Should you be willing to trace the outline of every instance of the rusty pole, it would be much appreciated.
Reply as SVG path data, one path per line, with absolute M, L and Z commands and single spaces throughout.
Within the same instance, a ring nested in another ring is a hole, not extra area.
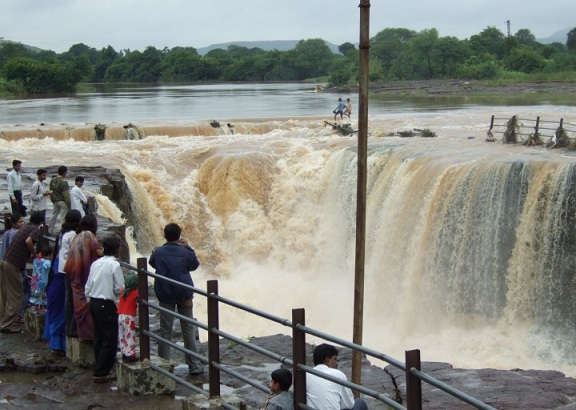
M 358 135 L 357 184 L 356 238 L 355 264 L 354 299 L 353 332 L 353 342 L 362 345 L 363 327 L 364 285 L 365 251 L 366 213 L 367 165 L 368 104 L 369 70 L 369 32 L 370 0 L 361 0 L 359 7 L 360 11 L 359 71 L 359 92 Z M 354 351 L 352 358 L 352 373 L 351 378 L 353 383 L 361 384 L 361 366 L 362 360 L 360 352 Z M 354 391 L 355 396 L 358 397 L 359 393 Z

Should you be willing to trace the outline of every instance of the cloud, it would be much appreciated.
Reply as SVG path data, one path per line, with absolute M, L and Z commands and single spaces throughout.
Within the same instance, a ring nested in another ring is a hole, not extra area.
M 181 46 L 203 47 L 212 44 L 233 41 L 323 39 L 338 44 L 348 41 L 354 43 L 359 42 L 360 0 L 345 0 L 337 2 L 325 0 L 298 0 L 287 2 L 264 0 L 246 0 L 239 2 L 228 0 L 212 0 L 205 2 L 182 0 L 165 0 L 161 2 L 150 0 L 100 0 L 96 2 L 81 0 L 52 0 L 48 2 L 33 0 L 0 0 L 0 34 L 3 38 L 61 52 L 66 51 L 72 44 L 81 43 L 100 49 L 111 44 L 117 50 L 129 48 L 142 50 L 149 45 L 159 48 Z M 576 11 L 574 0 L 552 0 L 534 3 L 517 0 L 498 1 L 494 0 L 456 2 L 445 0 L 435 1 L 417 0 L 407 3 L 403 0 L 372 0 L 370 11 L 371 37 L 386 27 L 408 28 L 417 31 L 430 28 L 437 28 L 441 36 L 454 36 L 463 39 L 480 32 L 490 25 L 506 32 L 506 20 L 510 20 L 512 34 L 521 28 L 528 28 L 537 38 L 546 37 L 560 30 L 575 27 L 573 17 Z

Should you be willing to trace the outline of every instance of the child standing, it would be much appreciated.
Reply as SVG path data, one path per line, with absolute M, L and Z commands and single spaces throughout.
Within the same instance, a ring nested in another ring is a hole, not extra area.
M 36 306 L 37 309 L 42 311 L 46 309 L 46 288 L 52 263 L 51 261 L 53 250 L 49 245 L 44 245 L 33 262 L 33 272 L 30 281 L 30 303 Z
M 116 258 L 120 248 L 120 238 L 116 236 L 105 237 L 102 244 L 104 256 L 92 263 L 85 287 L 85 294 L 89 299 L 90 312 L 93 320 L 95 368 L 93 374 L 93 382 L 99 383 L 116 380 L 116 375 L 112 373 L 116 358 L 118 339 L 118 316 L 115 302 L 118 298 L 121 289 L 125 287 L 123 273 L 120 265 Z
M 122 356 L 122 361 L 130 363 L 140 360 L 136 354 L 136 321 L 138 297 L 138 281 L 136 273 L 132 273 L 125 277 L 125 287 L 121 292 L 118 308 L 118 326 L 120 345 Z

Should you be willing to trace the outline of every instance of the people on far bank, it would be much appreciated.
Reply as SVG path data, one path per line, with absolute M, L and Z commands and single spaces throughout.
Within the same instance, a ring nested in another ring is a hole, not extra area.
M 51 192 L 46 182 L 47 174 L 47 169 L 37 169 L 37 180 L 33 184 L 31 188 L 30 195 L 30 208 L 31 212 L 40 212 L 43 216 L 43 221 L 45 221 L 47 205 L 48 205 L 48 197 L 50 196 Z
M 345 111 L 346 106 L 344 102 L 343 102 L 341 98 L 338 98 L 338 104 L 336 108 L 333 111 L 334 116 L 334 120 L 336 120 L 338 115 L 340 115 L 340 119 L 343 119 L 344 109 Z
M 181 227 L 175 223 L 169 223 L 164 227 L 165 244 L 154 249 L 150 257 L 149 264 L 156 269 L 156 274 L 194 287 L 194 284 L 190 271 L 196 270 L 200 264 L 195 253 L 186 240 L 181 238 Z M 179 314 L 188 318 L 193 318 L 193 290 L 172 284 L 157 277 L 154 282 L 154 290 L 159 302 L 159 306 L 172 312 L 176 310 Z M 198 348 L 196 344 L 196 326 L 184 320 L 180 319 L 184 345 L 186 349 L 198 354 Z M 160 310 L 160 336 L 170 342 L 172 338 L 174 317 Z M 204 366 L 199 359 L 190 354 L 186 354 L 185 359 L 191 376 L 202 374 Z M 158 342 L 158 356 L 170 361 L 171 348 L 167 343 Z
M 70 189 L 66 177 L 68 168 L 63 165 L 58 167 L 58 175 L 50 180 L 50 192 L 51 190 L 50 198 L 53 204 L 53 208 L 52 215 L 49 221 L 49 232 L 52 234 L 56 234 L 55 230 L 57 222 L 59 218 L 63 219 L 70 206 Z
M 22 161 L 14 159 L 12 163 L 13 168 L 7 175 L 7 189 L 11 205 L 12 213 L 17 213 L 25 217 L 27 216 L 27 207 L 25 207 L 23 203 L 22 190 L 22 181 L 20 172 L 22 165 Z
M 71 188 L 70 193 L 70 201 L 71 209 L 79 210 L 83 218 L 87 214 L 86 209 L 88 205 L 88 201 L 87 198 L 82 190 L 84 183 L 84 177 L 78 175 L 75 179 L 75 185 Z
M 306 383 L 307 405 L 315 409 L 330 410 L 339 410 L 343 409 L 360 410 L 367 410 L 367 403 L 361 398 L 355 399 L 351 390 L 341 385 L 314 375 L 310 373 L 306 375 Z M 324 343 L 315 347 L 313 354 L 314 369 L 318 371 L 347 382 L 346 375 L 338 369 L 338 350 L 332 345 Z
M 271 374 L 271 379 L 269 383 L 270 393 L 264 405 L 261 410 L 294 410 L 294 397 L 293 392 L 289 390 L 292 384 L 292 374 L 289 370 L 282 368 L 274 370 Z

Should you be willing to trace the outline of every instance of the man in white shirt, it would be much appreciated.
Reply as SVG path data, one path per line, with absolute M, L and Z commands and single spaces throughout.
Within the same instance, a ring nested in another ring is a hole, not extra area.
M 87 204 L 87 199 L 85 195 L 81 189 L 84 183 L 84 177 L 78 175 L 75 179 L 75 185 L 71 189 L 70 193 L 71 209 L 77 210 L 81 212 L 82 217 L 84 217 L 86 213 L 84 209 L 84 204 Z
M 23 205 L 22 194 L 22 182 L 20 172 L 22 164 L 22 161 L 14 159 L 12 163 L 13 168 L 14 169 L 7 174 L 7 188 L 11 205 L 12 213 L 18 213 L 23 216 L 27 216 L 26 210 L 27 208 Z
M 104 256 L 92 263 L 85 287 L 85 295 L 89 298 L 90 310 L 94 324 L 94 345 L 95 367 L 93 374 L 93 382 L 100 383 L 115 380 L 116 376 L 112 372 L 116 360 L 118 340 L 118 318 L 116 302 L 119 298 L 120 290 L 124 288 L 124 279 L 121 267 L 116 259 L 121 243 L 119 236 L 108 236 L 102 242 Z
M 44 222 L 45 220 L 46 212 L 48 201 L 48 197 L 51 193 L 48 188 L 48 185 L 45 181 L 47 177 L 47 169 L 39 169 L 37 172 L 37 180 L 33 183 L 30 194 L 30 204 L 31 212 L 40 212 L 43 217 Z
M 348 388 L 341 385 L 315 375 L 308 373 L 306 377 L 307 407 L 308 406 L 318 410 L 339 410 L 343 409 L 362 410 L 369 409 L 363 399 L 354 399 L 352 391 Z M 324 343 L 317 346 L 313 352 L 314 369 L 321 372 L 336 378 L 346 381 L 347 379 L 345 374 L 337 369 L 338 363 L 338 351 L 334 346 Z

